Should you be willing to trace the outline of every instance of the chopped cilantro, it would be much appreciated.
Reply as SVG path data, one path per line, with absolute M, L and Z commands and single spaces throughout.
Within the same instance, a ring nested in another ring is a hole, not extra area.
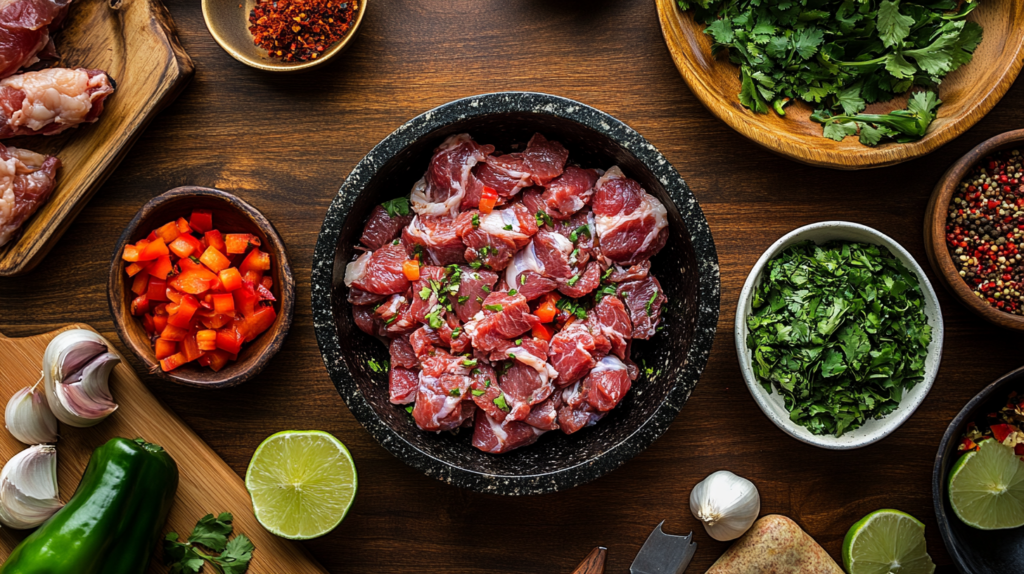
M 510 296 L 514 296 L 519 292 L 515 289 L 511 289 L 507 292 Z
M 396 238 L 396 239 L 393 240 L 392 243 L 393 246 L 396 246 L 400 244 L 400 240 Z
M 604 284 L 597 289 L 595 293 L 595 302 L 598 302 L 606 296 L 614 296 L 616 293 L 616 286 L 613 284 Z
M 610 267 L 602 274 L 601 278 L 602 280 L 606 280 L 611 276 L 614 271 L 614 267 Z
M 475 269 L 479 269 L 482 265 L 482 264 L 479 260 L 475 260 L 471 262 L 470 261 L 470 266 Z
M 646 314 L 650 317 L 652 314 L 652 307 L 654 303 L 659 295 L 659 291 L 655 289 L 650 298 L 647 302 L 645 306 Z
M 499 394 L 492 402 L 500 409 L 504 411 L 509 411 L 510 409 L 503 394 Z
M 480 224 L 479 214 L 475 213 L 471 216 L 471 222 L 473 227 L 475 228 L 479 228 Z
M 571 278 L 567 281 L 567 285 L 571 287 L 575 285 L 579 280 L 581 276 L 579 275 L 581 274 L 576 274 Z
M 542 211 L 537 211 L 535 215 L 535 219 L 538 227 L 542 227 L 546 225 L 553 225 L 553 221 L 551 217 L 546 212 Z
M 480 287 L 481 291 L 485 292 L 486 293 L 491 293 L 491 289 L 489 286 L 485 285 L 481 285 Z
M 469 297 L 470 296 L 459 296 L 457 299 L 458 304 L 463 304 L 468 301 Z
M 481 396 L 485 394 L 487 392 L 484 390 L 472 390 L 472 395 L 475 396 Z
M 406 412 L 410 414 L 412 413 L 414 409 L 414 405 L 409 405 L 405 407 Z
M 425 286 L 420 290 L 419 295 L 421 299 L 426 300 L 430 298 L 432 292 L 430 288 Z
M 452 330 L 451 337 L 453 339 L 458 339 L 461 334 L 463 330 L 462 327 L 458 327 Z
M 588 224 L 583 224 L 571 232 L 569 237 L 571 241 L 575 242 L 578 240 L 580 235 L 585 235 L 589 238 L 592 237 Z
M 522 339 L 520 338 L 515 340 L 515 344 L 518 346 L 522 345 Z
M 504 231 L 505 230 L 510 231 L 513 229 L 511 224 L 507 224 L 503 226 Z
M 483 309 L 486 310 L 494 312 L 500 312 L 503 310 L 503 306 L 500 304 L 495 304 L 493 305 L 483 305 Z
M 477 365 L 478 361 L 477 359 L 473 358 L 474 359 L 469 359 L 463 360 L 462 365 L 466 367 L 473 367 Z
M 527 281 L 527 278 L 525 274 L 521 274 L 519 277 L 519 280 L 521 285 L 525 285 Z
M 371 357 L 367 362 L 367 363 L 373 371 L 378 373 L 387 372 L 390 370 L 390 365 L 388 360 L 383 360 L 379 362 Z
M 457 397 L 461 396 L 461 392 L 460 389 L 456 388 L 452 388 L 449 392 L 449 396 Z
M 381 205 L 387 212 L 390 218 L 395 218 L 401 216 L 407 216 L 411 213 L 409 199 L 406 197 L 399 197 L 382 203 Z

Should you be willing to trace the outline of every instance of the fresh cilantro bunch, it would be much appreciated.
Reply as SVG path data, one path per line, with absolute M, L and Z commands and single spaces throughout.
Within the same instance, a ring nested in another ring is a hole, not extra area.
M 839 436 L 862 425 L 866 420 L 880 418 L 896 410 L 904 393 L 923 380 L 924 365 L 931 336 L 918 279 L 889 250 L 876 245 L 836 241 L 817 246 L 809 242 L 794 245 L 770 261 L 763 272 L 763 281 L 753 295 L 752 314 L 746 318 L 749 331 L 747 344 L 753 353 L 753 372 L 769 394 L 773 388 L 783 397 L 791 419 L 817 435 L 831 434 Z
M 872 146 L 887 138 L 902 142 L 921 138 L 934 118 L 939 101 L 935 93 L 944 76 L 970 61 L 983 36 L 980 25 L 963 19 L 979 5 L 980 0 L 696 0 L 677 0 L 681 10 L 695 9 L 695 20 L 707 24 L 705 32 L 714 38 L 713 53 L 728 49 L 729 59 L 740 67 L 741 91 L 738 97 L 744 106 L 758 113 L 768 113 L 770 107 L 780 115 L 785 115 L 784 106 L 797 99 L 819 106 L 812 118 L 824 124 L 823 136 L 840 141 L 848 135 L 859 134 L 861 143 Z M 917 86 L 929 93 L 913 97 L 908 108 L 883 115 L 861 115 L 868 104 L 891 100 Z
M 164 559 L 172 574 L 195 574 L 201 570 L 205 562 L 209 562 L 217 573 L 224 574 L 244 574 L 251 559 L 254 546 L 244 534 L 240 534 L 228 541 L 228 537 L 234 528 L 231 523 L 233 518 L 230 513 L 222 513 L 216 517 L 209 514 L 200 519 L 185 543 L 178 542 L 178 534 L 171 532 L 165 537 L 164 548 Z M 199 546 L 220 554 L 215 556 L 202 551 Z

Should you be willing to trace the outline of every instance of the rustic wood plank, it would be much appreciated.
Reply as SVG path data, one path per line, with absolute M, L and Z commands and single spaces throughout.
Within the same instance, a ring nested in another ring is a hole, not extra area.
M 836 218 L 866 223 L 893 237 L 924 263 L 923 222 L 929 195 L 945 168 L 983 139 L 1024 124 L 1024 88 L 1019 81 L 989 115 L 961 137 L 927 157 L 886 169 L 843 173 L 793 163 L 763 150 L 708 113 L 684 84 L 663 42 L 653 2 L 502 0 L 391 0 L 371 4 L 358 39 L 340 60 L 321 70 L 284 79 L 246 68 L 224 53 L 207 34 L 197 1 L 169 0 L 185 48 L 197 63 L 197 77 L 176 103 L 160 114 L 39 268 L 19 279 L 0 279 L 0 330 L 11 337 L 37 334 L 71 321 L 88 322 L 116 342 L 107 304 L 106 277 L 115 241 L 137 210 L 151 197 L 178 185 L 201 185 L 233 192 L 262 211 L 275 224 L 287 247 L 295 273 L 297 305 L 290 337 L 262 375 L 239 387 L 215 392 L 185 388 L 148 376 L 144 381 L 241 475 L 260 440 L 277 430 L 315 427 L 334 433 L 350 447 L 360 474 L 360 492 L 346 521 L 334 533 L 305 545 L 330 572 L 453 573 L 457 574 L 569 572 L 597 545 L 609 547 L 606 572 L 624 572 L 654 526 L 664 519 L 668 533 L 694 532 L 700 548 L 687 572 L 703 573 L 728 545 L 711 540 L 688 510 L 690 488 L 714 470 L 729 469 L 754 481 L 762 492 L 763 512 L 790 515 L 837 560 L 847 527 L 873 509 L 894 506 L 920 517 L 927 525 L 929 550 L 942 571 L 951 564 L 936 530 L 930 488 L 931 466 L 945 426 L 971 397 L 999 375 L 1019 366 L 1024 336 L 992 329 L 940 291 L 947 331 L 943 366 L 929 399 L 897 433 L 878 444 L 850 453 L 825 452 L 789 439 L 762 415 L 743 384 L 731 338 L 736 301 L 745 276 L 762 251 L 783 233 L 810 222 Z M 311 257 L 322 218 L 346 174 L 372 146 L 410 117 L 457 97 L 506 89 L 543 91 L 578 99 L 626 121 L 657 146 L 683 175 L 702 204 L 715 237 L 722 269 L 723 293 L 720 329 L 706 373 L 672 428 L 643 454 L 596 482 L 562 493 L 520 500 L 459 491 L 423 475 L 386 453 L 349 414 L 322 367 L 309 309 Z

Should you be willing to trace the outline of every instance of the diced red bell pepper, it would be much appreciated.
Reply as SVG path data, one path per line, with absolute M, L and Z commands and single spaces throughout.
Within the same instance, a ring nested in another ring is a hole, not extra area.
M 221 349 L 229 353 L 239 353 L 244 340 L 244 335 L 240 333 L 235 324 L 231 324 L 217 331 L 216 345 L 218 349 Z
M 149 302 L 146 295 L 142 294 L 133 299 L 130 306 L 131 314 L 134 316 L 141 316 L 145 314 L 149 311 Z
M 166 329 L 167 323 L 168 315 L 154 315 L 153 318 L 154 333 L 161 333 Z
M 992 433 L 997 442 L 1003 443 L 1007 437 L 1017 430 L 1015 427 L 1007 424 L 997 424 L 991 426 Z
M 180 352 L 160 361 L 161 369 L 165 372 L 171 371 L 187 363 L 184 353 Z
M 190 235 L 182 235 L 177 238 L 168 246 L 170 251 L 179 258 L 187 258 L 195 252 L 193 245 L 189 241 L 184 238 L 192 236 Z
M 177 228 L 180 234 L 191 234 L 192 230 L 187 221 L 183 217 L 179 217 L 176 221 Z
M 193 361 L 199 358 L 202 354 L 202 350 L 199 348 L 195 332 L 191 332 L 185 337 L 181 344 L 182 352 L 185 356 L 187 362 Z
M 560 298 L 556 295 L 549 294 L 545 295 L 540 305 L 533 313 L 540 319 L 542 323 L 548 323 L 553 321 L 558 313 L 558 309 L 555 305 Z
M 207 246 L 215 248 L 222 253 L 224 253 L 226 249 L 224 238 L 219 230 L 214 229 L 204 233 L 204 240 Z
M 251 341 L 268 329 L 273 325 L 277 315 L 272 305 L 258 305 L 251 316 L 246 317 L 246 342 Z
M 155 316 L 167 316 L 168 314 L 167 307 L 168 303 L 158 303 L 154 305 L 152 311 Z
M 209 317 L 204 317 L 199 320 L 207 329 L 216 330 L 221 328 L 231 323 L 234 319 L 233 315 L 216 314 Z
M 261 247 L 261 240 L 254 235 L 245 233 L 239 234 L 227 234 L 224 238 L 226 244 L 227 254 L 243 254 L 251 247 Z
M 418 261 L 414 259 L 410 259 L 403 262 L 402 270 L 405 277 L 410 281 L 417 281 L 420 277 L 420 266 Z
M 257 249 L 253 249 L 246 257 L 239 267 L 239 271 L 244 275 L 251 270 L 268 271 L 271 267 L 270 255 Z
M 222 285 L 222 290 L 230 292 L 242 287 L 242 277 L 237 268 L 232 267 L 227 269 L 220 271 L 218 275 Z
M 148 262 L 136 262 L 129 264 L 126 268 L 126 272 L 129 277 L 133 277 L 137 275 L 142 271 L 152 264 L 152 260 Z
M 205 267 L 199 260 L 196 254 L 194 254 L 188 258 L 178 260 L 178 264 L 182 272 L 192 270 L 205 269 Z M 201 254 L 202 250 L 195 253 Z
M 158 237 L 162 238 L 165 243 L 168 244 L 172 243 L 181 233 L 178 229 L 176 222 L 172 221 L 156 229 L 156 233 Z
M 242 287 L 236 290 L 232 291 L 236 312 L 241 312 L 243 316 L 247 317 L 252 315 L 255 307 L 259 300 L 253 288 L 251 283 L 244 282 Z
M 182 294 L 175 289 L 167 285 L 165 292 L 166 299 L 176 304 L 180 304 Z
M 196 339 L 198 346 L 201 351 L 212 351 L 216 350 L 216 344 L 217 332 L 214 330 L 199 330 L 196 335 Z
M 964 438 L 958 448 L 959 451 L 964 452 L 978 449 L 978 446 L 972 439 L 968 438 Z
M 233 296 L 229 293 L 227 294 L 217 294 L 213 295 L 213 304 L 215 313 L 220 314 L 234 314 L 235 309 Z
M 217 372 L 223 368 L 229 361 L 234 360 L 234 355 L 219 349 L 208 352 L 205 356 L 209 357 L 209 366 L 213 371 Z
M 166 281 L 152 276 L 149 281 L 147 292 L 147 296 L 150 301 L 168 301 L 167 292 Z
M 154 349 L 156 357 L 159 360 L 166 358 L 176 353 L 177 353 L 177 343 L 173 341 L 167 340 L 162 338 L 158 338 L 155 343 L 155 347 Z
M 210 245 L 200 258 L 201 262 L 214 273 L 219 273 L 220 271 L 230 267 L 231 263 L 229 259 L 220 251 L 216 248 Z
M 139 255 L 139 249 L 136 245 L 127 244 L 124 248 L 122 259 L 127 262 L 137 262 Z
M 213 219 L 211 211 L 202 209 L 194 209 L 188 223 L 191 228 L 202 233 L 205 233 L 213 229 Z
M 148 313 L 143 316 L 143 326 L 147 333 L 147 334 L 151 336 L 157 333 L 155 326 L 154 320 L 154 316 Z
M 207 351 L 203 353 L 203 355 L 197 360 L 198 364 L 202 366 L 209 367 L 210 365 L 210 358 L 212 353 Z
M 164 255 L 157 259 L 150 265 L 146 269 L 147 273 L 153 277 L 164 280 L 170 275 L 173 270 L 173 264 L 171 263 L 169 255 Z
M 247 270 L 243 275 L 243 281 L 251 283 L 255 285 L 258 284 L 262 284 L 262 280 L 263 276 L 262 272 L 257 270 Z
M 188 334 L 187 330 L 169 324 L 161 331 L 160 338 L 178 342 L 183 341 Z
M 269 276 L 264 276 L 260 283 L 264 288 L 268 290 L 272 289 L 273 285 L 273 278 Z
M 546 341 L 550 341 L 553 336 L 553 329 L 545 324 L 540 323 L 534 325 L 532 329 L 532 333 L 533 337 L 542 339 Z
M 137 274 L 134 278 L 131 290 L 136 295 L 140 295 L 147 292 L 149 280 L 149 274 Z
M 176 312 L 171 313 L 168 320 L 168 324 L 180 328 L 190 328 L 193 317 L 199 305 L 195 297 L 191 295 L 184 295 L 181 300 Z
M 489 187 L 484 187 L 481 193 L 479 204 L 479 209 L 481 213 L 488 214 L 492 211 L 498 198 L 496 190 Z
M 151 261 L 169 254 L 169 250 L 164 240 L 159 237 L 143 247 L 139 248 L 138 261 Z
M 209 289 L 213 280 L 217 278 L 215 274 L 204 268 L 194 269 L 184 270 L 170 281 L 170 286 L 180 292 L 196 295 L 201 294 Z

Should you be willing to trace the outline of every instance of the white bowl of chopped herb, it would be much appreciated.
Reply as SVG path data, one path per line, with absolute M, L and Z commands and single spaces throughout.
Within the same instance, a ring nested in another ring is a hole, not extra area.
M 752 396 L 769 419 L 793 438 L 822 448 L 840 450 L 859 448 L 877 442 L 899 428 L 924 400 L 933 385 L 940 364 L 944 331 L 940 307 L 934 289 L 919 264 L 902 246 L 877 230 L 851 222 L 827 221 L 800 227 L 777 240 L 754 265 L 741 291 L 736 314 L 735 341 L 741 370 Z

